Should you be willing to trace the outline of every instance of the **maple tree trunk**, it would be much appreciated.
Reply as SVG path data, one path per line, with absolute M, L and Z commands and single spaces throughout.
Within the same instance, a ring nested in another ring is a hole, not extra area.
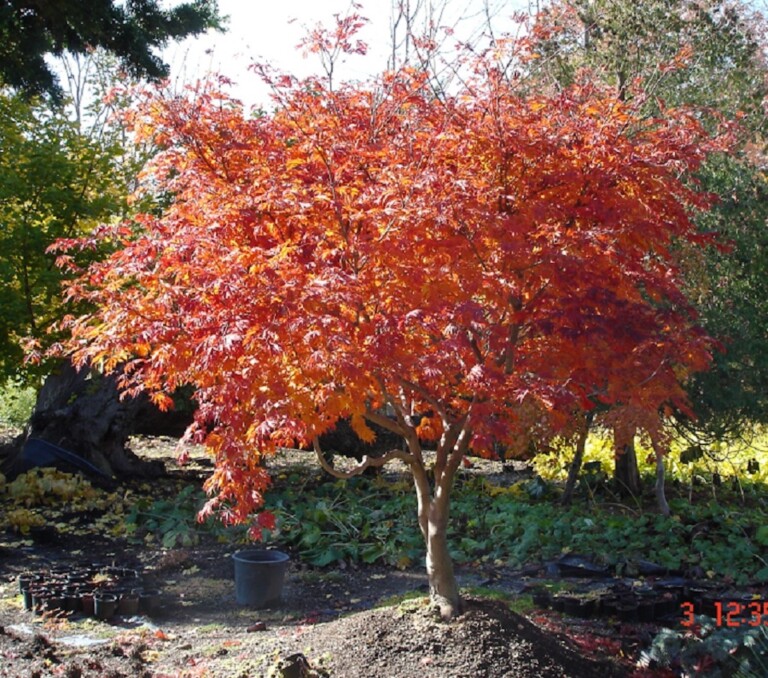
M 447 621 L 461 613 L 462 603 L 448 546 L 447 533 L 450 499 L 449 501 L 450 482 L 446 488 L 445 480 L 435 488 L 434 496 L 430 496 L 429 485 L 424 468 L 414 471 L 419 509 L 419 524 L 426 543 L 426 567 L 431 600 L 438 608 L 442 619 Z
M 573 459 L 570 466 L 564 492 L 560 502 L 564 506 L 569 506 L 572 502 L 575 486 L 582 464 L 588 433 L 588 426 L 585 426 L 584 430 L 579 434 Z
M 640 478 L 634 441 L 634 431 L 628 432 L 623 432 L 615 430 L 615 457 L 614 480 L 617 488 L 622 495 L 638 496 L 641 492 Z
M 655 455 L 656 465 L 656 476 L 655 491 L 658 509 L 663 515 L 667 516 L 671 515 L 671 511 L 665 495 L 665 474 L 664 455 L 662 450 L 656 442 L 652 440 Z
M 446 620 L 451 619 L 461 612 L 461 600 L 447 541 L 447 507 L 444 511 L 434 499 L 430 504 L 426 543 L 427 547 L 426 564 L 431 599 L 439 608 L 441 617 Z

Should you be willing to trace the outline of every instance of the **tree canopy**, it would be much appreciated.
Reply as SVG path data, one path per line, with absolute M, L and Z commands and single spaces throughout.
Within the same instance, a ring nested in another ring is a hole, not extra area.
M 157 0 L 131 0 L 123 4 L 112 0 L 58 0 L 54 2 L 42 2 L 35 0 L 0 0 L 0 82 L 30 95 L 49 94 L 60 98 L 61 91 L 56 77 L 45 60 L 46 55 L 60 56 L 65 52 L 84 54 L 96 48 L 103 48 L 117 56 L 131 75 L 156 79 L 167 75 L 168 68 L 154 51 L 169 41 L 200 33 L 221 25 L 216 0 L 192 0 L 166 10 Z
M 707 202 L 681 179 L 722 143 L 709 138 L 694 114 L 679 109 L 648 119 L 603 87 L 575 85 L 552 94 L 522 95 L 498 65 L 506 56 L 499 50 L 473 61 L 461 92 L 436 98 L 424 70 L 405 67 L 368 83 L 340 84 L 264 73 L 275 90 L 276 111 L 247 119 L 237 103 L 212 86 L 183 97 L 148 93 L 133 116 L 133 130 L 164 149 L 142 173 L 145 190 L 166 192 L 172 200 L 163 214 L 148 214 L 59 245 L 64 252 L 110 244 L 115 253 L 89 266 L 69 288 L 70 298 L 92 302 L 97 311 L 69 322 L 72 337 L 66 345 L 78 361 L 122 368 L 126 391 L 148 390 L 160 404 L 181 384 L 192 384 L 199 407 L 194 435 L 205 442 L 217 462 L 207 488 L 218 493 L 207 510 L 221 509 L 226 520 L 246 520 L 261 503 L 267 479 L 261 460 L 279 446 L 313 442 L 323 465 L 318 437 L 345 416 L 362 439 L 371 439 L 370 421 L 402 435 L 408 446 L 374 461 L 366 458 L 356 470 L 397 457 L 409 465 L 414 477 L 432 595 L 449 617 L 460 604 L 445 537 L 451 484 L 466 452 L 488 453 L 494 441 L 513 443 L 537 421 L 562 431 L 601 402 L 625 422 L 657 435 L 666 406 L 686 409 L 685 379 L 709 363 L 709 340 L 696 326 L 682 290 L 674 243 L 703 244 L 688 211 Z M 431 481 L 424 445 L 438 448 Z

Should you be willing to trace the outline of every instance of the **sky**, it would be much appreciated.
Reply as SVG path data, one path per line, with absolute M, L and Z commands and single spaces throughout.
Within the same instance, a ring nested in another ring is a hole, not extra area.
M 168 47 L 163 56 L 171 66 L 171 76 L 174 83 L 192 82 L 210 72 L 219 72 L 236 82 L 235 93 L 247 106 L 268 104 L 268 91 L 247 67 L 253 61 L 265 61 L 294 75 L 303 76 L 320 71 L 317 59 L 304 59 L 296 46 L 309 29 L 319 22 L 332 27 L 334 14 L 346 15 L 351 9 L 351 0 L 282 0 L 265 3 L 260 0 L 219 0 L 220 13 L 229 17 L 227 33 L 212 32 L 198 38 L 191 38 Z M 350 56 L 338 75 L 343 79 L 362 79 L 385 68 L 389 44 L 391 7 L 393 0 L 363 0 L 357 12 L 370 20 L 358 36 L 370 46 L 367 57 Z M 457 35 L 469 37 L 481 29 L 486 3 L 497 27 L 503 28 L 512 26 L 508 19 L 514 11 L 528 8 L 528 0 L 444 0 L 446 7 L 441 23 L 454 29 Z

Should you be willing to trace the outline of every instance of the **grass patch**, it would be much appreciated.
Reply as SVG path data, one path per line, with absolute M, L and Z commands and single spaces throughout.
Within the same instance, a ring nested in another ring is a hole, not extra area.
M 461 591 L 463 597 L 471 597 L 502 602 L 506 604 L 511 610 L 521 615 L 526 615 L 531 613 L 535 608 L 531 595 L 514 595 L 508 591 L 482 586 L 463 587 Z
M 296 575 L 298 580 L 307 584 L 336 583 L 340 583 L 346 580 L 349 576 L 337 570 L 303 570 Z
M 408 608 L 408 611 L 414 611 L 429 603 L 429 597 L 422 592 L 416 591 L 409 591 L 404 593 L 385 597 L 381 599 L 376 603 L 375 608 L 402 607 Z

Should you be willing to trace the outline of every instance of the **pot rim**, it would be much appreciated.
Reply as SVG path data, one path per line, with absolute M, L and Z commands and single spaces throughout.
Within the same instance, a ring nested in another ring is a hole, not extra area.
M 272 549 L 243 549 L 232 554 L 232 558 L 237 561 L 247 563 L 282 563 L 286 562 L 290 559 L 289 555 L 281 551 Z

